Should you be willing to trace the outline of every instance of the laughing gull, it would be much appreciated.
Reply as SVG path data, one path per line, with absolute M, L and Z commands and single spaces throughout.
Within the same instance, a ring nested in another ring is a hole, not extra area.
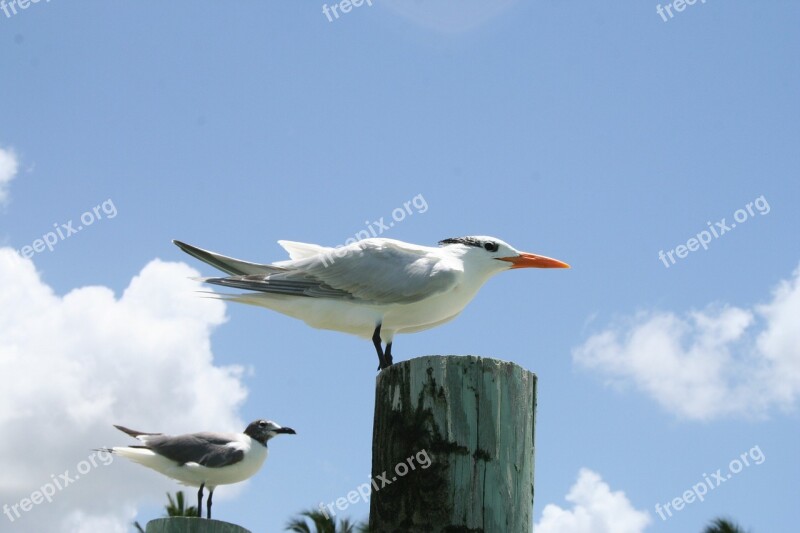
M 267 420 L 256 420 L 248 425 L 243 433 L 223 433 L 203 432 L 173 436 L 137 431 L 118 425 L 113 426 L 144 444 L 134 446 L 106 448 L 102 450 L 117 454 L 176 480 L 185 485 L 198 487 L 198 516 L 202 516 L 203 489 L 207 487 L 209 491 L 207 503 L 207 518 L 211 519 L 211 511 L 213 492 L 218 485 L 237 483 L 248 479 L 260 469 L 268 454 L 267 441 L 279 434 L 296 434 L 294 430 Z
M 289 254 L 290 260 L 261 264 L 231 258 L 177 241 L 172 241 L 186 253 L 225 272 L 231 276 L 204 278 L 200 281 L 225 287 L 248 290 L 254 292 L 235 295 L 211 293 L 213 297 L 265 307 L 302 320 L 313 327 L 344 332 L 372 340 L 378 355 L 380 370 L 392 364 L 392 344 L 395 334 L 422 331 L 450 321 L 462 311 L 489 278 L 502 271 L 519 268 L 569 268 L 568 264 L 552 258 L 521 252 L 499 239 L 485 236 L 448 238 L 439 242 L 439 247 L 427 247 L 384 238 L 369 238 L 338 248 L 288 241 L 277 241 Z

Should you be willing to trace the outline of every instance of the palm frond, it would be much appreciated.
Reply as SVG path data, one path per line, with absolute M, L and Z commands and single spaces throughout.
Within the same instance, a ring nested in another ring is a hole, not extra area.
M 716 518 L 704 529 L 703 533 L 746 533 L 744 529 L 731 520 L 724 518 Z
M 177 516 L 198 517 L 197 507 L 193 506 L 186 507 L 185 496 L 182 490 L 176 493 L 174 500 L 170 493 L 167 493 L 168 503 L 165 508 L 168 517 Z
M 343 519 L 337 524 L 336 518 L 329 516 L 321 511 L 317 510 L 307 510 L 299 513 L 299 517 L 292 519 L 287 523 L 286 530 L 296 533 L 362 533 L 367 531 L 364 524 L 353 523 L 348 519 Z

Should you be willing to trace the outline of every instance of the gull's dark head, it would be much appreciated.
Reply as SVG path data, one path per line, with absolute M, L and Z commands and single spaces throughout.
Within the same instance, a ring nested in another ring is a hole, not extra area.
M 268 440 L 279 434 L 296 434 L 294 429 L 287 427 L 283 427 L 272 421 L 260 419 L 250 423 L 244 432 L 253 439 L 265 445 Z
M 518 251 L 507 243 L 494 237 L 486 236 L 468 236 L 466 237 L 448 238 L 439 242 L 440 247 L 457 247 L 462 253 L 462 259 L 467 262 L 483 265 L 494 271 L 518 268 L 571 268 L 568 264 L 561 261 L 544 256 Z

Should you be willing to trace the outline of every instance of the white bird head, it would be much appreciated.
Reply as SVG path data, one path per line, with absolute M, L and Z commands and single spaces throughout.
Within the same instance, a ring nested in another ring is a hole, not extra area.
M 287 427 L 283 427 L 272 421 L 260 419 L 250 423 L 244 432 L 253 439 L 265 445 L 267 441 L 279 434 L 296 434 L 294 429 Z
M 458 251 L 462 253 L 462 260 L 477 267 L 482 267 L 491 272 L 497 272 L 510 269 L 521 268 L 571 268 L 568 264 L 558 260 L 544 256 L 519 251 L 507 243 L 497 238 L 488 236 L 468 236 L 466 237 L 450 238 L 440 241 L 439 245 L 443 247 L 458 247 Z

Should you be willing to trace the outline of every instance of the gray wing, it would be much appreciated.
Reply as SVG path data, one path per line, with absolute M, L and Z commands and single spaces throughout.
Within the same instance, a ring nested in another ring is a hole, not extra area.
M 196 433 L 187 435 L 173 436 L 155 435 L 147 438 L 145 446 L 155 452 L 182 465 L 189 462 L 195 462 L 203 466 L 214 468 L 232 465 L 242 460 L 244 456 L 244 451 L 225 445 L 232 440 L 229 436 L 212 433 Z
M 460 264 L 446 258 L 425 253 L 424 248 L 405 246 L 398 242 L 385 239 L 367 239 L 339 249 L 340 258 L 335 254 L 323 254 L 284 264 L 284 271 L 264 274 L 204 279 L 209 283 L 222 286 L 271 293 L 323 298 L 356 300 L 360 302 L 384 304 L 393 303 L 405 304 L 415 302 L 448 290 L 455 286 L 463 272 Z
M 280 271 L 283 269 L 271 265 L 261 264 L 240 260 L 226 256 L 190 245 L 174 239 L 173 243 L 186 253 L 222 271 L 232 275 L 241 275 L 264 274 Z
M 114 427 L 132 437 L 137 438 L 140 436 L 146 436 L 161 435 L 161 433 L 153 433 L 137 431 L 120 425 L 114 425 Z

